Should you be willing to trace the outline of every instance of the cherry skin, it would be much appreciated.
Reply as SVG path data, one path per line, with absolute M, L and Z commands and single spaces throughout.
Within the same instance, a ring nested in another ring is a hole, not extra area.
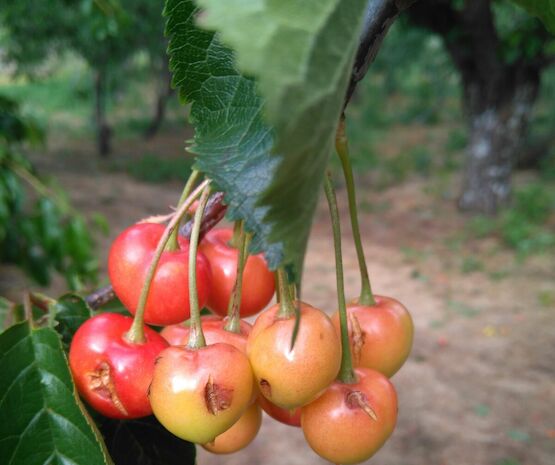
M 354 366 L 374 369 L 389 377 L 393 376 L 400 368 L 409 356 L 413 342 L 414 326 L 410 314 L 402 304 L 393 298 L 375 295 L 376 304 L 372 306 L 363 306 L 354 302 L 347 306 L 349 336 Z M 331 318 L 339 334 L 339 316 L 337 312 Z
M 229 429 L 215 438 L 213 442 L 201 445 L 203 448 L 215 454 L 227 454 L 239 451 L 249 445 L 255 438 L 260 428 L 262 421 L 261 407 L 255 403 L 251 405 L 236 423 Z
M 149 395 L 153 413 L 164 427 L 178 437 L 191 442 L 202 444 L 211 442 L 219 435 L 228 429 L 240 418 L 252 401 L 253 379 L 251 367 L 245 354 L 229 344 L 219 343 L 197 349 L 193 349 L 183 346 L 173 346 L 166 349 L 160 354 L 155 369 Z
M 267 400 L 264 396 L 260 395 L 258 398 L 257 402 L 268 415 L 274 419 L 280 422 L 290 426 L 299 427 L 301 426 L 301 408 L 298 408 L 291 410 L 281 408 Z
M 113 243 L 109 253 L 108 264 L 108 273 L 115 293 L 129 311 L 135 313 L 148 268 L 153 258 L 154 252 L 165 228 L 162 224 L 140 223 L 132 226 L 123 231 Z M 165 325 L 178 323 L 187 319 L 190 315 L 188 277 L 188 267 L 189 245 L 186 239 L 179 237 L 179 250 L 163 252 L 151 285 L 145 309 L 144 322 L 155 325 Z M 200 307 L 206 303 L 210 287 L 211 275 L 209 263 L 200 252 L 197 256 L 197 285 Z
M 301 422 L 305 438 L 312 449 L 323 458 L 333 463 L 354 464 L 367 460 L 382 446 L 392 433 L 395 427 L 397 416 L 397 398 L 395 390 L 388 378 L 374 370 L 360 368 L 355 370 L 358 381 L 353 384 L 345 384 L 336 380 L 317 400 L 302 408 Z M 367 410 L 369 406 L 377 419 L 372 419 Z
M 246 349 L 247 339 L 253 327 L 247 321 L 240 320 L 240 333 L 235 333 L 225 330 L 227 320 L 215 315 L 207 315 L 200 318 L 206 344 L 209 345 L 217 343 L 226 343 L 232 345 L 246 354 Z M 190 327 L 182 324 L 166 326 L 159 334 L 166 339 L 170 345 L 187 345 L 190 333 Z
M 71 343 L 69 354 L 69 364 L 79 393 L 93 408 L 108 417 L 123 419 L 137 418 L 153 414 L 147 395 L 148 388 L 153 376 L 155 361 L 159 353 L 169 345 L 158 333 L 148 327 L 144 327 L 145 343 L 137 344 L 129 342 L 125 336 L 131 326 L 133 319 L 119 314 L 104 313 L 87 320 L 76 332 Z
M 212 290 L 208 298 L 207 307 L 221 316 L 226 316 L 236 277 L 237 265 L 239 250 L 228 245 L 234 233 L 231 229 L 214 229 L 207 233 L 200 245 L 200 249 L 210 262 L 213 284 Z M 274 275 L 268 268 L 265 260 L 262 254 L 248 256 L 244 266 L 240 313 L 241 317 L 247 317 L 255 314 L 262 310 L 272 299 L 275 289 Z
M 341 351 L 339 338 L 328 316 L 320 310 L 301 302 L 300 304 L 301 322 L 294 348 L 290 350 L 293 331 L 295 324 L 295 317 L 282 317 L 278 315 L 280 305 L 276 304 L 259 315 L 247 342 L 247 353 L 261 393 L 271 402 L 282 408 L 293 409 L 311 402 L 335 379 L 340 367 Z

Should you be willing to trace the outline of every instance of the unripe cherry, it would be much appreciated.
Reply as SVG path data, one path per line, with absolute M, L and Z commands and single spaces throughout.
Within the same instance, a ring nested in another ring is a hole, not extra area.
M 409 355 L 412 347 L 414 327 L 410 314 L 402 304 L 393 298 L 374 295 L 376 303 L 372 305 L 361 305 L 355 302 L 347 306 L 347 317 L 350 343 L 354 366 L 374 369 L 389 377 L 393 376 L 405 362 Z M 339 335 L 339 315 L 337 311 L 332 317 L 333 323 Z
M 318 399 L 302 408 L 301 421 L 303 432 L 309 445 L 318 455 L 331 462 L 345 465 L 359 463 L 368 459 L 381 447 L 393 432 L 397 417 L 397 398 L 395 390 L 388 378 L 374 370 L 359 368 L 354 371 L 358 381 L 350 385 L 339 381 L 334 382 Z
M 233 426 L 223 433 L 219 435 L 212 442 L 201 445 L 203 448 L 215 454 L 227 454 L 239 451 L 249 445 L 255 438 L 260 428 L 262 421 L 262 415 L 260 406 L 254 402 Z
M 253 369 L 260 392 L 273 403 L 282 408 L 291 409 L 307 404 L 313 400 L 334 380 L 340 367 L 341 353 L 339 338 L 328 316 L 320 310 L 300 301 L 301 322 L 294 347 L 291 349 L 292 336 L 295 324 L 295 316 L 280 316 L 280 304 L 276 304 L 260 314 L 255 323 L 247 344 L 247 353 Z
M 156 365 L 149 395 L 153 412 L 162 425 L 176 436 L 191 442 L 203 444 L 211 442 L 219 435 L 231 427 L 241 416 L 252 401 L 253 389 L 253 376 L 249 362 L 245 354 L 229 344 L 218 343 L 196 349 L 180 346 L 169 347 L 161 353 Z

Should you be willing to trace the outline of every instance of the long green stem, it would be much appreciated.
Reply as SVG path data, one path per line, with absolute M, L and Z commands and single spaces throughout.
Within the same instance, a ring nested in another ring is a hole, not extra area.
M 239 220 L 234 222 L 233 233 L 232 237 L 229 241 L 229 246 L 238 249 L 240 248 L 240 242 L 243 229 L 242 221 Z
M 335 192 L 332 183 L 329 172 L 326 177 L 324 186 L 329 208 L 333 232 L 335 256 L 337 291 L 341 334 L 342 356 L 340 372 L 338 376 L 339 380 L 345 383 L 352 383 L 356 382 L 356 377 L 353 368 L 350 344 L 349 339 L 347 321 L 347 316 L 344 289 L 343 265 L 342 261 L 341 240 L 340 221 Z
M 278 318 L 286 319 L 292 317 L 295 313 L 295 305 L 292 301 L 290 292 L 288 286 L 288 281 L 285 270 L 282 268 L 278 268 L 277 273 L 278 291 L 280 298 L 280 307 L 277 313 Z
M 200 175 L 200 172 L 196 170 L 193 170 L 187 181 L 177 205 L 177 209 L 187 199 L 195 184 L 197 180 Z M 181 217 L 180 220 L 172 233 L 168 242 L 165 250 L 172 251 L 179 250 L 179 242 L 178 240 Z
M 203 214 L 210 192 L 210 186 L 206 186 L 202 193 L 194 218 L 189 247 L 189 288 L 190 310 L 190 334 L 188 343 L 188 347 L 194 349 L 198 349 L 206 345 L 201 323 L 200 310 L 198 296 L 196 273 L 197 252 L 199 239 L 200 228 Z
M 169 237 L 177 226 L 181 218 L 187 211 L 193 203 L 203 191 L 205 187 L 210 183 L 206 180 L 197 187 L 178 209 L 167 226 L 162 236 L 159 241 L 151 262 L 149 266 L 141 292 L 132 326 L 126 335 L 126 339 L 130 342 L 139 344 L 145 342 L 144 331 L 144 313 L 150 288 L 156 269 Z
M 342 115 L 337 129 L 336 138 L 336 150 L 340 158 L 345 179 L 348 195 L 348 201 L 353 237 L 355 245 L 361 278 L 361 291 L 359 301 L 360 305 L 375 305 L 375 300 L 372 291 L 365 259 L 365 256 L 362 244 L 359 224 L 355 188 L 352 168 L 351 166 L 347 139 L 345 131 L 345 119 Z
M 227 321 L 224 327 L 225 330 L 236 333 L 240 333 L 240 309 L 242 293 L 243 273 L 248 254 L 248 246 L 250 242 L 250 235 L 245 232 L 243 227 L 241 224 L 241 231 L 239 236 L 238 253 L 238 257 L 236 273 L 236 279 L 232 293 L 232 297 L 229 303 L 228 310 Z

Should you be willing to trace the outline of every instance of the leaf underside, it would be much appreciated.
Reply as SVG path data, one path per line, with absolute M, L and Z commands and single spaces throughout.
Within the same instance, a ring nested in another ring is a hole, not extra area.
M 301 2 L 289 0 L 253 1 L 230 0 L 226 1 L 198 0 L 204 11 L 199 20 L 204 27 L 217 29 L 223 38 L 237 53 L 237 66 L 233 52 L 222 44 L 214 33 L 197 27 L 195 21 L 198 11 L 191 0 L 167 0 L 166 9 L 170 61 L 174 82 L 184 100 L 191 103 L 191 120 L 196 130 L 194 143 L 190 150 L 197 155 L 197 167 L 207 174 L 226 195 L 229 219 L 244 219 L 247 230 L 254 233 L 251 251 L 264 251 L 270 267 L 286 265 L 298 282 L 300 278 L 305 250 L 346 89 L 358 40 L 366 0 L 324 0 Z M 244 76 L 256 76 L 257 83 Z
M 0 419 L 0 463 L 8 465 L 34 465 L 53 464 L 103 465 L 112 463 L 105 453 L 102 441 L 96 436 L 94 427 L 84 412 L 76 393 L 59 337 L 52 329 L 32 330 L 26 321 L 10 328 L 0 335 Z

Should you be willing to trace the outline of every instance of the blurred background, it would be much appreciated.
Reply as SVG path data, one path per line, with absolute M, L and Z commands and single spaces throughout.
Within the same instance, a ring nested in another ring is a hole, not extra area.
M 372 463 L 406 465 L 555 465 L 555 70 L 555 40 L 538 21 L 507 1 L 420 0 L 393 26 L 366 78 L 361 82 L 347 110 L 347 127 L 358 187 L 358 198 L 368 263 L 375 292 L 399 298 L 411 311 L 417 328 L 414 350 L 407 364 L 393 379 L 400 397 L 399 426 L 386 446 L 372 459 Z M 163 212 L 176 203 L 193 161 L 183 148 L 193 134 L 184 108 L 171 88 L 163 34 L 162 2 L 150 0 L 3 0 L 0 6 L 0 295 L 19 302 L 23 291 L 31 287 L 55 296 L 68 289 L 85 291 L 107 283 L 105 269 L 109 244 L 122 229 L 139 219 Z M 266 419 L 258 437 L 248 449 L 230 457 L 212 457 L 201 451 L 199 463 L 323 464 L 308 448 L 300 432 Z M 331 313 L 336 305 L 333 253 L 326 206 L 322 204 L 317 212 L 306 263 L 305 299 Z M 343 210 L 347 296 L 356 296 L 359 284 L 355 252 L 350 240 L 345 193 L 340 188 L 339 201 Z

